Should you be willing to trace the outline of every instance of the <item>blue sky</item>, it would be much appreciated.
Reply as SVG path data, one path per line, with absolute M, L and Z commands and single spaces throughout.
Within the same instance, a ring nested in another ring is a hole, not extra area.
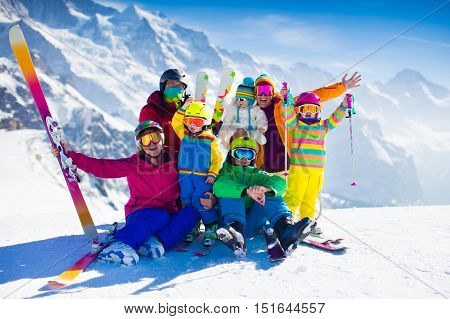
M 354 69 L 361 71 L 367 80 L 378 80 L 385 81 L 403 68 L 411 68 L 417 70 L 430 80 L 450 88 L 450 1 L 443 0 L 439 1 L 327 1 L 255 1 L 251 0 L 231 1 L 165 1 L 161 0 L 143 1 L 117 1 L 99 0 L 122 9 L 132 3 L 151 11 L 160 11 L 172 20 L 184 26 L 204 32 L 213 44 L 232 50 L 237 49 L 251 54 L 259 60 L 281 64 L 301 62 L 327 70 L 335 76 L 423 17 L 442 4 L 447 2 L 447 5 L 359 65 Z

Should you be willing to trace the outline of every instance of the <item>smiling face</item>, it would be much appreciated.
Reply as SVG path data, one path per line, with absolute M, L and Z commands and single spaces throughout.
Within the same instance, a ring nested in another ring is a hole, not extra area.
M 163 149 L 162 141 L 155 143 L 151 142 L 148 146 L 143 146 L 143 149 L 146 154 L 153 158 L 156 158 L 160 156 Z
M 271 96 L 261 95 L 263 96 L 257 95 L 256 98 L 258 105 L 260 108 L 264 108 L 270 106 L 272 104 L 273 96 L 272 94 Z

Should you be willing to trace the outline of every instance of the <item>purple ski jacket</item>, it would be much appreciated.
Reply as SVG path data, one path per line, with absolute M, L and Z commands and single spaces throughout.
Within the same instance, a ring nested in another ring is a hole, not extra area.
M 97 177 L 104 178 L 117 178 L 126 177 L 127 179 L 130 192 L 130 198 L 125 207 L 125 216 L 127 216 L 135 211 L 145 208 L 160 208 L 166 210 L 171 213 L 178 212 L 177 202 L 180 192 L 178 180 L 177 162 L 170 159 L 168 154 L 163 153 L 164 160 L 160 165 L 156 166 L 145 160 L 142 156 L 135 154 L 128 158 L 116 159 L 97 159 L 72 151 L 67 153 L 72 159 L 74 164 L 80 169 Z

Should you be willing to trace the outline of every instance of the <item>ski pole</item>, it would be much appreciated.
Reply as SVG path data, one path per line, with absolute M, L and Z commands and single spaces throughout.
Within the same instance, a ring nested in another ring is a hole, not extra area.
M 353 139 L 352 119 L 352 115 L 356 113 L 353 106 L 354 102 L 354 96 L 350 94 L 346 94 L 345 99 L 346 97 L 347 103 L 347 118 L 349 118 L 350 139 L 350 149 L 351 153 L 352 169 L 352 175 L 353 181 L 350 186 L 356 186 L 357 184 L 356 182 L 354 158 Z
M 285 158 L 285 167 L 284 178 L 287 179 L 288 173 L 288 149 L 287 151 L 288 145 L 288 138 L 287 119 L 287 114 L 288 100 L 289 92 L 286 92 L 283 97 L 284 98 L 284 102 L 283 103 L 285 108 L 284 111 L 284 115 L 285 119 L 284 128 L 285 129 L 284 134 Z M 287 83 L 288 82 L 283 82 L 282 84 L 284 89 L 288 90 Z

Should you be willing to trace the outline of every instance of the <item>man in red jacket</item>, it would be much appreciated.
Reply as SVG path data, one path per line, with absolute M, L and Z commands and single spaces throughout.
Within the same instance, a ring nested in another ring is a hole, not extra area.
M 170 249 L 186 236 L 189 232 L 201 219 L 198 211 L 190 207 L 179 210 L 177 204 L 177 200 L 180 194 L 177 165 L 170 155 L 163 150 L 164 138 L 163 130 L 159 124 L 153 121 L 144 121 L 137 126 L 135 133 L 138 152 L 128 158 L 114 159 L 99 159 L 90 157 L 74 151 L 68 151 L 68 155 L 72 158 L 74 165 L 86 172 L 100 178 L 117 178 L 126 177 L 130 192 L 130 198 L 125 207 L 126 225 L 117 231 L 114 242 L 99 254 L 99 259 L 120 263 L 126 265 L 135 265 L 139 260 L 139 255 L 157 258 L 161 257 L 165 251 Z
M 160 79 L 160 86 L 159 91 L 155 91 L 147 98 L 147 103 L 141 110 L 139 118 L 139 122 L 150 120 L 154 121 L 160 124 L 163 129 L 166 138 L 164 148 L 173 158 L 177 158 L 178 152 L 180 148 L 180 141 L 172 128 L 171 121 L 179 106 L 181 106 L 185 91 L 187 87 L 187 81 L 185 73 L 181 70 L 177 69 L 167 69 L 162 75 Z

